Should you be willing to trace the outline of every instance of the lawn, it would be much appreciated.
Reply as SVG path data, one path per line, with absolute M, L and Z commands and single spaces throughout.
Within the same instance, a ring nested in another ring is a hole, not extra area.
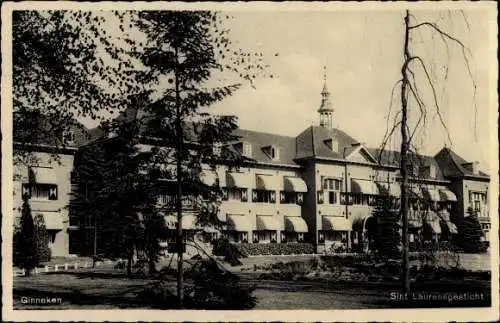
M 436 282 L 426 285 L 424 290 L 428 292 L 443 293 L 485 293 L 485 300 L 481 302 L 418 302 L 409 304 L 396 300 L 391 300 L 390 294 L 400 289 L 400 283 L 359 282 L 291 281 L 261 280 L 258 275 L 251 273 L 239 274 L 244 284 L 255 284 L 257 288 L 254 293 L 258 300 L 257 309 L 342 309 L 412 307 L 489 306 L 491 294 L 486 292 L 489 288 L 489 282 L 485 281 L 453 282 Z M 14 309 L 76 309 L 151 308 L 147 301 L 138 297 L 139 293 L 149 285 L 158 283 L 156 279 L 142 278 L 127 278 L 123 272 L 119 272 L 111 268 L 99 268 L 82 271 L 73 271 L 42 274 L 30 277 L 14 277 Z M 21 303 L 22 297 L 61 298 L 61 304 L 52 305 L 29 305 Z M 175 290 L 175 281 L 173 277 L 166 283 Z

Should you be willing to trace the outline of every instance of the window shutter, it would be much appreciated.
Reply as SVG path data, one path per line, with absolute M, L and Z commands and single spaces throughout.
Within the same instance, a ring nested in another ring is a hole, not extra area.
M 284 203 L 285 201 L 285 194 L 282 190 L 282 192 L 280 192 L 280 203 Z
M 30 189 L 28 184 L 23 184 L 22 187 L 22 196 L 27 195 L 28 195 L 28 198 L 32 197 L 30 195 Z
M 54 187 L 49 189 L 49 199 L 57 199 L 57 187 Z
M 252 200 L 253 202 L 257 202 L 258 197 L 257 192 L 256 190 L 252 190 Z
M 298 204 L 302 204 L 303 202 L 303 193 L 298 193 L 297 196 L 297 200 Z
M 340 203 L 345 205 L 346 203 L 346 195 L 343 193 L 341 193 L 340 198 Z
M 242 189 L 241 197 L 241 201 L 243 202 L 247 202 L 248 200 L 248 193 L 247 189 Z
M 323 204 L 324 200 L 324 192 L 322 191 L 318 191 L 317 194 L 318 194 L 317 198 L 318 204 Z
M 276 201 L 276 193 L 275 191 L 271 191 L 270 194 L 270 201 L 271 203 L 275 203 Z

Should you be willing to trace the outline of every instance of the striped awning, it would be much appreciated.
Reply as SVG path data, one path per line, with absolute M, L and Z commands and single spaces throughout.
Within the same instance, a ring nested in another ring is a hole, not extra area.
M 327 216 L 323 216 L 322 222 L 323 228 L 323 230 L 340 231 L 351 231 L 352 229 L 352 222 L 347 219 L 343 217 Z
M 453 222 L 449 221 L 440 221 L 441 225 L 445 227 L 451 234 L 457 234 L 458 232 L 456 225 Z
M 307 186 L 303 179 L 296 177 L 285 177 L 284 180 L 284 190 L 287 192 L 299 192 L 303 193 L 307 192 Z
M 448 201 L 455 202 L 457 201 L 457 197 L 456 196 L 453 192 L 447 189 L 440 189 L 439 192 L 441 199 L 441 201 Z
M 256 188 L 260 190 L 279 190 L 279 185 L 275 176 L 269 175 L 257 175 L 256 178 Z
M 53 168 L 37 167 L 31 167 L 28 172 L 30 181 L 30 182 L 34 182 L 42 184 L 57 184 L 57 175 L 54 169 Z
M 190 214 L 186 214 L 182 216 L 182 228 L 188 230 L 193 230 L 198 229 L 196 225 L 197 221 L 195 216 Z M 177 216 L 175 215 L 168 215 L 164 217 L 166 225 L 169 229 L 173 230 L 177 228 Z
M 424 198 L 434 202 L 442 200 L 441 199 L 441 198 L 438 190 L 428 186 L 423 186 L 421 189 L 423 194 L 422 195 Z
M 250 221 L 249 217 L 242 215 L 228 215 L 227 217 L 228 229 L 241 232 L 245 232 L 253 230 L 253 226 Z
M 61 230 L 64 228 L 61 214 L 58 212 L 41 212 L 37 211 L 39 212 L 34 212 L 34 218 L 36 221 L 37 215 L 41 215 L 43 218 L 44 223 L 46 230 Z
M 304 233 L 308 232 L 308 228 L 306 223 L 304 219 L 302 217 L 298 216 L 289 216 L 285 217 L 285 231 L 289 232 L 293 232 Z
M 226 174 L 226 186 L 228 187 L 241 188 L 249 188 L 249 184 L 248 175 L 244 173 L 231 172 Z
M 210 170 L 203 170 L 200 175 L 200 181 L 204 184 L 208 186 L 212 186 L 216 183 L 217 177 L 214 171 Z
M 274 216 L 266 215 L 257 215 L 257 230 L 269 230 L 273 231 L 280 230 L 280 226 L 277 220 Z
M 359 193 L 366 194 L 375 195 L 379 192 L 374 182 L 366 180 L 352 179 L 351 180 L 351 192 L 354 193 Z
M 441 227 L 439 221 L 433 220 L 426 220 L 425 222 L 426 226 L 432 233 L 436 234 L 440 234 L 441 232 Z

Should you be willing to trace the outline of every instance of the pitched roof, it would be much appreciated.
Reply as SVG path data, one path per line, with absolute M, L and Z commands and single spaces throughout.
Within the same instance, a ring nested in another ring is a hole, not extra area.
M 435 157 L 436 160 L 443 169 L 445 176 L 452 177 L 468 176 L 481 177 L 489 178 L 489 175 L 483 172 L 479 171 L 479 174 L 474 174 L 471 170 L 464 167 L 463 165 L 468 163 L 470 163 L 449 148 L 445 147 L 438 152 Z
M 240 129 L 235 130 L 235 135 L 239 137 L 239 142 L 246 142 L 250 144 L 252 148 L 252 154 L 251 158 L 259 162 L 274 164 L 282 164 L 295 165 L 294 159 L 296 155 L 295 148 L 295 137 L 286 136 L 256 131 Z M 272 145 L 279 149 L 279 159 L 275 160 L 271 158 L 268 154 L 266 154 L 263 148 L 267 147 Z
M 319 126 L 311 126 L 297 136 L 296 141 L 297 151 L 296 158 L 315 157 L 319 157 L 343 159 L 344 148 L 349 149 L 353 146 L 352 145 L 359 142 L 341 130 L 335 128 L 329 129 Z M 326 141 L 333 138 L 338 142 L 338 149 L 335 151 L 328 147 Z

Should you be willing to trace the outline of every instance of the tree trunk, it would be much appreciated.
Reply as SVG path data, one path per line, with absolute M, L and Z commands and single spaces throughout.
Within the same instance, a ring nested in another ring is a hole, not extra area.
M 401 148 L 401 155 L 400 166 L 402 179 L 401 188 L 401 202 L 402 232 L 402 242 L 403 248 L 402 271 L 403 291 L 409 298 L 410 294 L 409 259 L 408 220 L 408 196 L 407 191 L 408 185 L 407 162 L 407 153 L 408 149 L 407 134 L 407 95 L 408 73 L 407 69 L 410 58 L 409 47 L 409 11 L 406 9 L 405 24 L 404 57 L 404 62 L 402 70 L 401 100 L 402 104 L 402 110 L 401 133 L 402 137 Z
M 132 276 L 132 264 L 133 256 L 133 252 L 129 252 L 128 254 L 127 261 L 127 276 L 130 277 Z

